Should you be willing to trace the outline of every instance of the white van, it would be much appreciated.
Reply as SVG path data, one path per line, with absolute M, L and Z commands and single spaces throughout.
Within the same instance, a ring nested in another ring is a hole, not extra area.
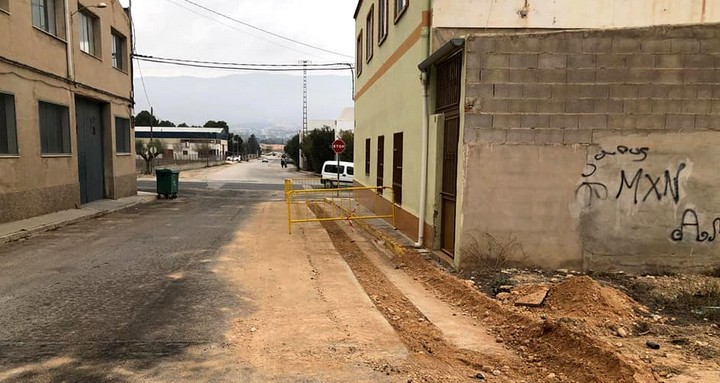
M 352 162 L 339 161 L 339 169 L 337 161 L 326 161 L 323 165 L 321 172 L 321 182 L 326 187 L 337 187 L 338 173 L 340 174 L 339 180 L 341 185 L 351 186 L 353 184 L 354 166 Z

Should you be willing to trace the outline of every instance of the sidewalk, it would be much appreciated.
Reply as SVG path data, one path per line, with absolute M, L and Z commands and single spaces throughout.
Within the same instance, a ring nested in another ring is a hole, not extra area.
M 389 220 L 383 219 L 369 219 L 367 220 L 353 220 L 352 223 L 362 228 L 377 240 L 381 241 L 392 252 L 397 255 L 403 254 L 405 248 L 414 248 L 415 242 L 398 229 L 394 228 Z M 374 214 L 371 210 L 357 202 L 351 215 L 360 216 L 370 216 Z M 346 214 L 351 214 L 344 209 Z
M 98 217 L 133 206 L 152 201 L 156 199 L 155 193 L 138 192 L 136 196 L 129 197 L 116 200 L 101 200 L 86 204 L 80 208 L 61 211 L 18 221 L 0 224 L 0 245 L 13 241 L 31 236 L 38 233 L 90 219 Z

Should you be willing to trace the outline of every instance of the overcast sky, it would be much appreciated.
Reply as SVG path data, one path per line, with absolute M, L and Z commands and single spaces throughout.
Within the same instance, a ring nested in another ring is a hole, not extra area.
M 248 63 L 264 63 L 293 64 L 305 59 L 316 63 L 341 62 L 353 63 L 354 39 L 354 22 L 352 16 L 358 0 L 190 0 L 196 3 L 233 18 L 280 35 L 331 51 L 342 53 L 348 56 L 340 56 L 307 47 L 277 38 L 224 18 L 194 5 L 187 0 L 133 0 L 133 12 L 137 53 L 171 58 Z M 220 76 L 232 73 L 227 71 L 186 68 L 149 63 L 141 63 L 143 76 Z M 125 7 L 130 0 L 119 0 Z

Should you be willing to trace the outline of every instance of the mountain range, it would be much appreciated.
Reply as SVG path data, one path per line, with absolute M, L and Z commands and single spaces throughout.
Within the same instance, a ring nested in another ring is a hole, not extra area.
M 194 77 L 155 77 L 135 78 L 135 113 L 150 109 L 147 98 L 153 107 L 156 118 L 171 121 L 176 124 L 201 125 L 210 120 L 222 120 L 228 122 L 232 131 L 245 132 L 252 130 L 265 130 L 295 132 L 302 126 L 303 104 L 303 79 L 301 75 L 281 74 L 253 73 L 210 78 Z M 308 76 L 308 119 L 337 119 L 343 108 L 352 106 L 352 81 L 349 74 L 344 76 L 326 75 L 315 75 L 311 72 Z

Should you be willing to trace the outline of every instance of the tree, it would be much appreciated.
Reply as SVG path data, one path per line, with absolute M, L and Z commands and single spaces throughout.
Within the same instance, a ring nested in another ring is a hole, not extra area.
M 240 136 L 233 133 L 228 133 L 228 140 L 229 152 L 233 152 L 236 156 L 244 153 L 244 141 Z
M 143 109 L 135 118 L 135 126 L 147 126 L 170 127 L 175 127 L 175 125 L 172 121 L 164 120 L 160 121 L 153 115 L 149 112 Z
M 151 174 L 151 164 L 153 159 L 163 154 L 164 149 L 162 143 L 159 139 L 154 139 L 154 140 L 146 142 L 143 140 L 136 140 L 135 144 L 135 148 L 136 154 L 142 157 L 145 161 L 145 174 Z
M 295 134 L 291 139 L 286 142 L 284 149 L 285 154 L 294 161 L 296 167 L 299 167 L 299 151 L 300 147 L 299 140 L 299 134 Z
M 205 157 L 209 157 L 212 150 L 212 149 L 211 145 L 207 142 L 201 142 L 203 143 L 198 143 L 194 144 L 195 151 L 198 153 L 199 157 L 203 158 Z
M 188 125 L 184 122 L 182 123 L 181 123 L 177 126 L 180 127 L 188 127 Z
M 150 112 L 144 110 L 137 114 L 135 118 L 135 126 L 158 126 L 159 122 L 154 116 L 150 114 Z
M 247 145 L 247 153 L 250 154 L 257 154 L 260 150 L 260 146 L 254 134 L 251 134 L 251 135 L 248 140 Z
M 339 137 L 345 142 L 346 148 L 344 152 L 340 156 L 340 160 L 343 161 L 354 162 L 354 133 L 351 131 L 340 131 Z
M 221 120 L 219 121 L 209 120 L 202 126 L 205 127 L 218 128 L 222 128 L 224 133 L 229 133 L 229 127 L 227 123 L 227 122 Z
M 332 149 L 331 145 L 335 138 L 334 136 L 334 132 L 329 126 L 324 126 L 319 129 L 313 129 L 308 135 L 304 137 L 301 145 L 304 157 L 307 161 L 306 166 L 307 170 L 315 171 L 319 171 L 325 161 L 334 160 L 335 155 Z

